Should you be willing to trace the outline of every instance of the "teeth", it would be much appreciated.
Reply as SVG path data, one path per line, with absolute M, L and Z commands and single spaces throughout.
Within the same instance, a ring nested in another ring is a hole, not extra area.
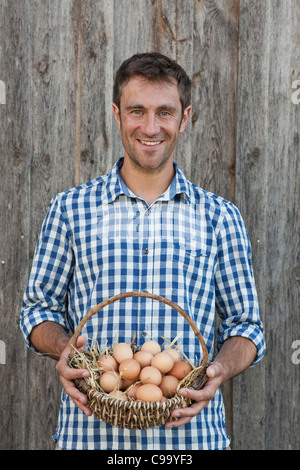
M 140 140 L 141 143 L 145 145 L 151 146 L 158 145 L 160 142 L 161 141 L 153 142 Z

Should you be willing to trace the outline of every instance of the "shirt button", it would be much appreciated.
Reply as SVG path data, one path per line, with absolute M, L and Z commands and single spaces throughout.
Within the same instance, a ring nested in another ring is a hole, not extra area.
M 146 331 L 142 331 L 141 334 L 142 337 L 146 337 L 147 336 L 147 332 Z
M 144 251 L 144 254 L 148 254 L 149 252 L 148 248 L 147 250 L 146 248 Z

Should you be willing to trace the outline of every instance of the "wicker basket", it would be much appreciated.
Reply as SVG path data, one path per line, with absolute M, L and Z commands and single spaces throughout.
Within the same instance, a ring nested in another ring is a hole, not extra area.
M 78 389 L 87 396 L 88 400 L 87 406 L 91 409 L 96 417 L 111 425 L 129 429 L 133 428 L 138 429 L 143 429 L 162 425 L 168 422 L 176 419 L 171 416 L 171 412 L 175 409 L 189 406 L 192 402 L 191 400 L 183 397 L 177 393 L 172 397 L 163 402 L 145 402 L 138 400 L 126 401 L 114 398 L 105 393 L 100 392 L 94 389 L 83 379 L 76 379 L 75 383 Z M 102 302 L 98 305 L 92 308 L 80 322 L 71 340 L 70 365 L 75 350 L 78 337 L 83 327 L 90 317 L 106 306 L 120 299 L 131 297 L 144 297 L 157 300 L 168 305 L 176 310 L 184 317 L 191 327 L 201 346 L 203 354 L 202 360 L 199 366 L 194 368 L 179 384 L 177 390 L 183 387 L 187 387 L 195 389 L 201 389 L 207 381 L 206 370 L 209 364 L 207 348 L 200 332 L 191 318 L 183 309 L 173 302 L 158 295 L 144 292 L 126 292 L 114 296 Z M 134 352 L 140 349 L 134 346 Z M 112 354 L 112 349 L 109 349 L 109 353 Z

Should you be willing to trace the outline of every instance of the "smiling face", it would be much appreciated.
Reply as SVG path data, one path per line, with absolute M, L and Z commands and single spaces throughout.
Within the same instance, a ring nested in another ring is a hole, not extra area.
M 121 134 L 124 148 L 124 158 L 137 168 L 149 172 L 156 172 L 164 167 L 169 162 L 173 162 L 174 151 L 179 134 L 184 132 L 190 113 L 191 107 L 186 108 L 183 113 L 179 95 L 176 83 L 162 82 L 153 82 L 140 77 L 132 77 L 123 88 L 120 103 L 120 109 L 113 103 L 114 116 Z

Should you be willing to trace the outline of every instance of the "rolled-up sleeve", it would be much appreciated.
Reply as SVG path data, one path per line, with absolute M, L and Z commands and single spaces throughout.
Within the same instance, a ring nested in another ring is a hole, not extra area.
M 217 311 L 222 321 L 219 326 L 217 334 L 217 348 L 220 349 L 224 341 L 230 337 L 235 336 L 242 336 L 252 341 L 257 346 L 257 354 L 252 366 L 260 362 L 265 352 L 264 328 L 261 320 L 257 293 L 254 279 L 251 256 L 251 247 L 249 237 L 243 220 L 239 212 L 236 207 L 232 205 L 228 205 L 226 213 L 224 216 L 218 237 L 218 263 L 215 277 L 216 285 L 216 305 Z
M 72 275 L 73 267 L 73 253 L 68 232 L 60 202 L 60 198 L 57 195 L 51 202 L 40 232 L 35 251 L 31 271 L 26 289 L 24 294 L 20 319 L 20 327 L 26 342 L 27 346 L 37 352 L 30 342 L 29 337 L 34 327 L 43 322 L 48 321 L 52 321 L 62 325 L 68 333 L 68 325 L 65 318 L 65 304 L 68 286 Z

